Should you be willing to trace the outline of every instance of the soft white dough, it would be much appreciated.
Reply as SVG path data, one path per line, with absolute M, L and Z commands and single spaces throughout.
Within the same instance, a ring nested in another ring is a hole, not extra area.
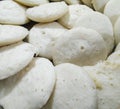
M 105 61 L 105 62 L 97 64 L 97 65 L 89 67 L 84 67 L 84 69 L 88 72 L 90 77 L 94 80 L 95 83 L 97 88 L 98 102 L 98 108 L 96 109 L 119 109 L 120 107 L 120 101 L 119 103 L 120 99 L 120 63 L 111 62 L 109 61 Z
M 82 2 L 79 0 L 63 0 L 70 5 L 75 4 L 80 4 Z
M 109 2 L 107 1 L 111 1 L 109 0 L 92 0 L 92 2 L 93 6 L 96 11 L 103 12 L 104 10 L 105 5 Z
M 10 44 L 15 43 L 24 39 L 28 34 L 28 30 L 25 28 L 21 26 L 9 25 L 0 25 L 0 46 L 2 46 Z
M 68 28 L 72 28 L 75 24 L 75 23 L 79 18 L 80 17 L 82 16 L 80 15 L 86 14 L 94 11 L 90 8 L 84 5 L 76 4 L 74 5 L 69 5 L 69 10 L 65 15 L 61 17 L 58 21 L 60 23 L 66 27 Z
M 106 5 L 104 9 L 104 14 L 108 16 L 110 19 L 113 25 L 114 25 L 115 22 L 120 15 L 120 0 L 109 0 L 109 1 Z
M 55 76 L 54 67 L 50 61 L 46 59 L 42 58 L 35 58 L 29 65 L 16 75 L 13 76 L 8 78 L 9 79 L 1 80 L 0 83 L 0 106 L 1 106 L 5 109 L 19 109 L 17 108 L 24 109 L 39 109 L 45 105 L 49 98 L 51 94 L 54 87 L 55 81 Z
M 43 4 L 32 8 L 28 8 L 26 12 L 26 13 L 28 17 L 29 18 L 34 21 L 39 22 L 51 22 L 56 20 L 63 16 L 63 15 L 67 13 L 68 9 L 68 7 L 66 3 L 64 2 L 53 2 L 51 3 Z
M 70 30 L 65 32 L 64 35 L 57 40 L 53 49 L 53 61 L 55 65 L 68 62 L 71 63 L 81 66 L 88 65 L 93 65 L 102 60 L 105 60 L 107 56 L 107 49 L 104 41 L 100 34 L 94 30 L 80 27 L 78 28 L 74 28 Z
M 47 0 L 14 0 L 17 2 L 27 6 L 35 6 L 47 3 L 49 3 L 49 1 Z
M 66 30 L 63 26 L 56 22 L 52 22 L 52 23 L 41 24 L 37 24 L 33 26 L 33 27 L 30 31 L 29 37 L 28 38 L 28 42 L 35 46 L 37 51 L 37 54 L 39 54 L 39 56 L 45 57 L 51 59 L 52 59 L 52 50 L 55 43 L 58 38 L 62 36 L 62 35 L 67 29 Z
M 120 41 L 120 18 L 119 16 L 114 25 L 114 32 L 115 40 L 116 46 Z
M 0 80 L 3 79 L 4 79 L 17 73 L 29 64 L 33 58 L 35 52 L 34 48 L 31 44 L 27 43 L 19 42 L 8 46 L 2 47 L 0 49 Z
M 87 74 L 87 73 L 83 71 L 81 67 L 71 64 L 67 63 L 66 64 L 62 64 L 55 67 L 55 70 L 57 79 L 55 87 L 53 94 L 46 105 L 41 109 L 45 109 L 77 109 L 97 109 L 97 100 L 96 89 L 94 84 L 90 77 Z
M 6 24 L 21 25 L 27 23 L 29 21 L 27 17 L 26 16 L 26 12 L 25 14 L 26 9 L 27 8 L 11 0 L 6 0 L 4 1 L 0 1 L 0 23 L 2 24 Z
M 84 14 L 80 16 L 78 20 L 77 19 L 75 26 L 73 27 L 77 27 L 81 26 L 87 28 L 93 29 L 97 31 L 99 33 L 100 33 L 104 40 L 106 44 L 107 48 L 108 54 L 111 53 L 114 47 L 114 42 L 113 29 L 112 25 L 108 17 L 105 15 L 98 12 L 94 12 L 92 13 Z

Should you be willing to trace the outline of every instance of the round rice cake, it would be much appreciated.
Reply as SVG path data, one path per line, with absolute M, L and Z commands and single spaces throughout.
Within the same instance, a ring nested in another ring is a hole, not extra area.
M 63 15 L 67 13 L 68 9 L 68 7 L 66 3 L 64 2 L 53 2 L 51 3 L 43 4 L 32 8 L 28 8 L 26 12 L 26 13 L 28 17 L 29 18 L 34 21 L 39 22 L 51 22 L 56 20 L 63 16 Z
M 28 34 L 28 30 L 25 28 L 21 26 L 9 25 L 0 25 L 0 46 L 2 46 L 10 44 L 15 43 L 24 39 Z
M 6 24 L 21 25 L 27 23 L 29 21 L 27 17 L 26 18 L 26 14 L 25 10 L 26 12 L 26 7 L 23 6 L 11 0 L 7 0 L 3 1 L 0 1 L 0 23 L 2 24 Z
M 78 28 L 74 28 L 70 30 L 65 32 L 56 42 L 54 47 L 53 48 L 53 61 L 55 65 L 63 63 L 71 63 L 82 66 L 87 65 L 93 65 L 100 61 L 101 60 L 105 60 L 107 56 L 107 49 L 104 41 L 100 34 L 94 30 L 80 27 Z
M 106 4 L 107 4 L 109 0 L 92 0 L 92 3 L 95 10 L 100 12 L 104 12 L 104 8 Z
M 84 69 L 88 72 L 89 76 L 93 79 L 95 83 L 97 88 L 98 102 L 98 108 L 96 109 L 119 109 L 120 105 L 120 77 L 120 64 L 108 61 L 105 61 L 105 62 L 97 64 L 97 65 L 89 67 L 85 67 Z
M 8 77 L 13 75 L 17 73 L 29 64 L 32 60 L 35 52 L 34 48 L 31 44 L 27 43 L 19 42 L 20 43 L 16 43 L 8 46 L 2 47 L 0 49 L 0 80 L 3 79 L 8 78 Z
M 47 3 L 49 3 L 49 1 L 47 0 L 14 0 L 17 1 L 19 3 L 20 3 L 27 6 L 35 6 Z
M 104 14 L 108 16 L 110 19 L 113 25 L 114 25 L 114 24 L 119 16 L 120 16 L 120 0 L 109 0 L 109 1 L 106 5 L 104 9 Z
M 42 109 L 75 109 L 97 109 L 97 98 L 95 85 L 91 79 L 87 74 L 87 73 L 83 71 L 80 67 L 72 64 L 66 63 L 67 64 L 62 64 L 55 67 L 55 70 L 57 79 L 55 87 L 53 94 L 47 103 Z
M 66 30 L 63 26 L 56 22 L 51 22 L 53 23 L 42 24 L 38 24 L 34 25 L 32 29 L 30 31 L 28 38 L 28 42 L 35 46 L 37 51 L 37 54 L 39 54 L 39 56 L 45 57 L 51 59 L 52 59 L 52 50 L 55 43 L 58 38 L 62 36 L 62 35 L 67 29 Z
M 68 12 L 58 20 L 58 22 L 68 28 L 72 28 L 75 24 L 75 23 L 77 20 L 78 18 L 79 20 L 79 16 L 80 18 L 82 14 L 87 14 L 88 12 L 92 12 L 94 11 L 90 8 L 84 5 L 76 4 L 74 5 L 70 5 L 69 8 L 69 12 Z
M 20 72 L 17 74 L 13 76 L 8 78 L 9 79 L 1 80 L 0 83 L 0 106 L 4 108 L 5 109 L 18 109 L 16 108 L 25 109 L 39 109 L 45 105 L 49 98 L 51 94 L 54 87 L 55 81 L 55 76 L 54 67 L 50 61 L 46 59 L 42 58 L 35 58 L 29 65 Z
M 81 26 L 87 28 L 93 29 L 97 31 L 99 33 L 100 33 L 104 40 L 106 44 L 108 52 L 108 54 L 111 53 L 114 47 L 114 42 L 113 29 L 112 25 L 108 17 L 105 15 L 98 12 L 91 12 L 93 13 L 84 14 L 79 17 L 79 18 L 76 22 L 74 27 L 77 27 Z

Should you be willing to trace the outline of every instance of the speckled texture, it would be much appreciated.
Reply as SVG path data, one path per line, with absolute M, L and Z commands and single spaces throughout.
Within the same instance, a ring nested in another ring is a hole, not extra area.
M 19 109 L 17 108 L 24 109 L 39 109 L 46 103 L 50 96 L 52 92 L 55 82 L 55 75 L 54 68 L 52 64 L 49 60 L 42 58 L 35 58 L 29 65 L 16 75 L 13 76 L 5 80 L 0 81 L 0 105 L 4 107 L 4 109 Z
M 97 89 L 98 101 L 98 109 L 119 109 L 120 107 L 120 62 L 119 64 L 114 62 L 112 62 L 108 60 L 108 61 L 101 63 L 98 64 L 94 66 L 90 67 L 84 67 L 84 68 L 88 73 L 94 81 L 96 85 Z
M 59 38 L 55 44 L 53 51 L 53 61 L 55 65 L 63 63 L 72 63 L 80 66 L 89 65 L 93 65 L 100 61 L 100 60 L 104 60 L 107 56 L 107 49 L 104 41 L 100 34 L 95 31 L 95 30 L 83 28 L 81 27 L 82 28 L 78 27 L 80 28 L 74 28 L 70 30 L 65 32 L 65 34 L 60 38 Z
M 34 25 L 32 29 L 31 28 L 30 33 L 28 37 L 28 42 L 35 46 L 37 48 L 37 52 L 39 55 L 40 56 L 45 57 L 51 59 L 52 59 L 52 52 L 54 51 L 52 51 L 56 41 L 59 37 L 63 37 L 62 36 L 67 29 L 63 27 L 63 26 L 56 22 L 51 22 L 53 23 L 41 24 L 40 23 L 35 25 Z
M 79 67 L 75 65 L 67 63 L 66 64 L 62 64 L 55 67 L 55 71 L 57 76 L 57 79 L 55 89 L 52 96 L 51 97 L 48 103 L 42 109 L 75 109 L 96 109 L 97 107 L 97 99 L 95 85 L 88 75 Z
M 105 15 L 98 12 L 92 12 L 94 13 L 89 13 L 81 15 L 81 17 L 79 17 L 79 18 L 76 22 L 75 26 L 73 27 L 77 27 L 81 26 L 87 28 L 93 29 L 97 31 L 99 33 L 100 33 L 106 43 L 107 49 L 108 49 L 108 53 L 111 53 L 113 49 L 114 45 L 113 29 L 112 24 L 108 17 Z

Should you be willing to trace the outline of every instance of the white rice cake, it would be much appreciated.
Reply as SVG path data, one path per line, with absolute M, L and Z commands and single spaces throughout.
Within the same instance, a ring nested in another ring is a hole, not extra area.
M 55 43 L 58 38 L 62 36 L 62 35 L 67 29 L 66 30 L 63 26 L 56 22 L 52 22 L 52 23 L 41 24 L 37 24 L 33 26 L 33 27 L 30 31 L 29 37 L 28 38 L 28 42 L 35 46 L 37 51 L 37 54 L 39 54 L 39 56 L 45 57 L 51 59 L 52 59 L 52 52 L 53 52 L 52 50 Z
M 105 60 L 107 56 L 107 49 L 104 41 L 100 34 L 94 30 L 80 27 L 78 28 L 74 28 L 70 30 L 65 32 L 65 34 L 64 34 L 57 40 L 53 49 L 53 61 L 55 65 L 63 63 L 72 63 L 80 66 L 89 65 L 93 65 L 102 60 Z
M 9 25 L 0 25 L 0 46 L 2 46 L 10 44 L 15 43 L 24 39 L 28 34 L 28 30 L 25 28 L 21 26 Z
M 27 6 L 35 6 L 47 3 L 49 3 L 49 1 L 47 0 L 14 0 L 17 2 Z
M 83 68 L 89 73 L 89 74 L 94 81 L 96 85 L 97 89 L 98 101 L 98 108 L 96 109 L 119 109 L 120 107 L 120 101 L 119 103 L 120 99 L 120 62 L 119 64 L 110 62 L 111 61 L 105 61 L 107 62 L 97 64 L 96 66 L 88 67 Z
M 25 10 L 26 12 L 26 7 L 23 6 L 11 0 L 7 0 L 3 1 L 0 1 L 0 23 L 2 24 L 6 24 L 21 25 L 27 23 L 29 21 L 27 17 L 26 18 L 26 14 Z
M 108 50 L 108 54 L 111 53 L 114 47 L 114 42 L 113 29 L 112 25 L 108 17 L 105 15 L 98 12 L 91 12 L 93 13 L 84 14 L 80 16 L 78 20 L 77 19 L 75 26 L 73 27 L 77 27 L 81 26 L 87 28 L 93 29 L 97 31 L 99 33 L 100 33 L 104 40 L 106 44 Z
M 97 109 L 97 100 L 96 89 L 94 84 L 90 77 L 79 67 L 72 64 L 62 64 L 55 67 L 55 71 L 57 76 L 57 79 L 55 89 L 52 96 L 51 97 L 48 102 L 42 109 L 75 109 Z
M 35 58 L 29 65 L 16 75 L 13 76 L 7 79 L 0 81 L 0 106 L 4 108 L 5 109 L 39 109 L 46 103 L 50 96 L 54 87 L 55 81 L 55 75 L 54 68 L 52 64 L 49 60 L 42 58 Z
M 20 42 L 18 43 L 3 47 L 0 48 L 0 80 L 3 79 L 4 79 L 17 73 L 29 64 L 33 58 L 35 52 L 34 48 L 31 44 L 27 43 Z
M 109 0 L 109 1 L 106 5 L 104 9 L 104 14 L 108 16 L 110 19 L 113 25 L 114 25 L 114 24 L 119 16 L 120 16 L 120 0 Z
M 26 12 L 26 13 L 28 17 L 29 18 L 34 21 L 39 22 L 51 22 L 56 20 L 63 16 L 63 15 L 67 13 L 68 9 L 68 7 L 66 3 L 64 2 L 53 2 L 51 3 L 43 4 L 32 8 L 28 8 Z
M 79 16 L 80 18 L 82 14 L 86 14 L 90 12 L 92 12 L 94 11 L 90 8 L 84 5 L 77 4 L 75 5 L 71 5 L 69 6 L 69 10 L 65 15 L 61 17 L 58 21 L 60 23 L 66 27 L 68 28 L 72 28 L 75 24 L 75 23 L 79 18 Z
M 92 0 L 92 2 L 93 6 L 96 11 L 103 12 L 104 10 L 105 5 L 109 2 L 107 1 L 111 1 L 109 0 Z

